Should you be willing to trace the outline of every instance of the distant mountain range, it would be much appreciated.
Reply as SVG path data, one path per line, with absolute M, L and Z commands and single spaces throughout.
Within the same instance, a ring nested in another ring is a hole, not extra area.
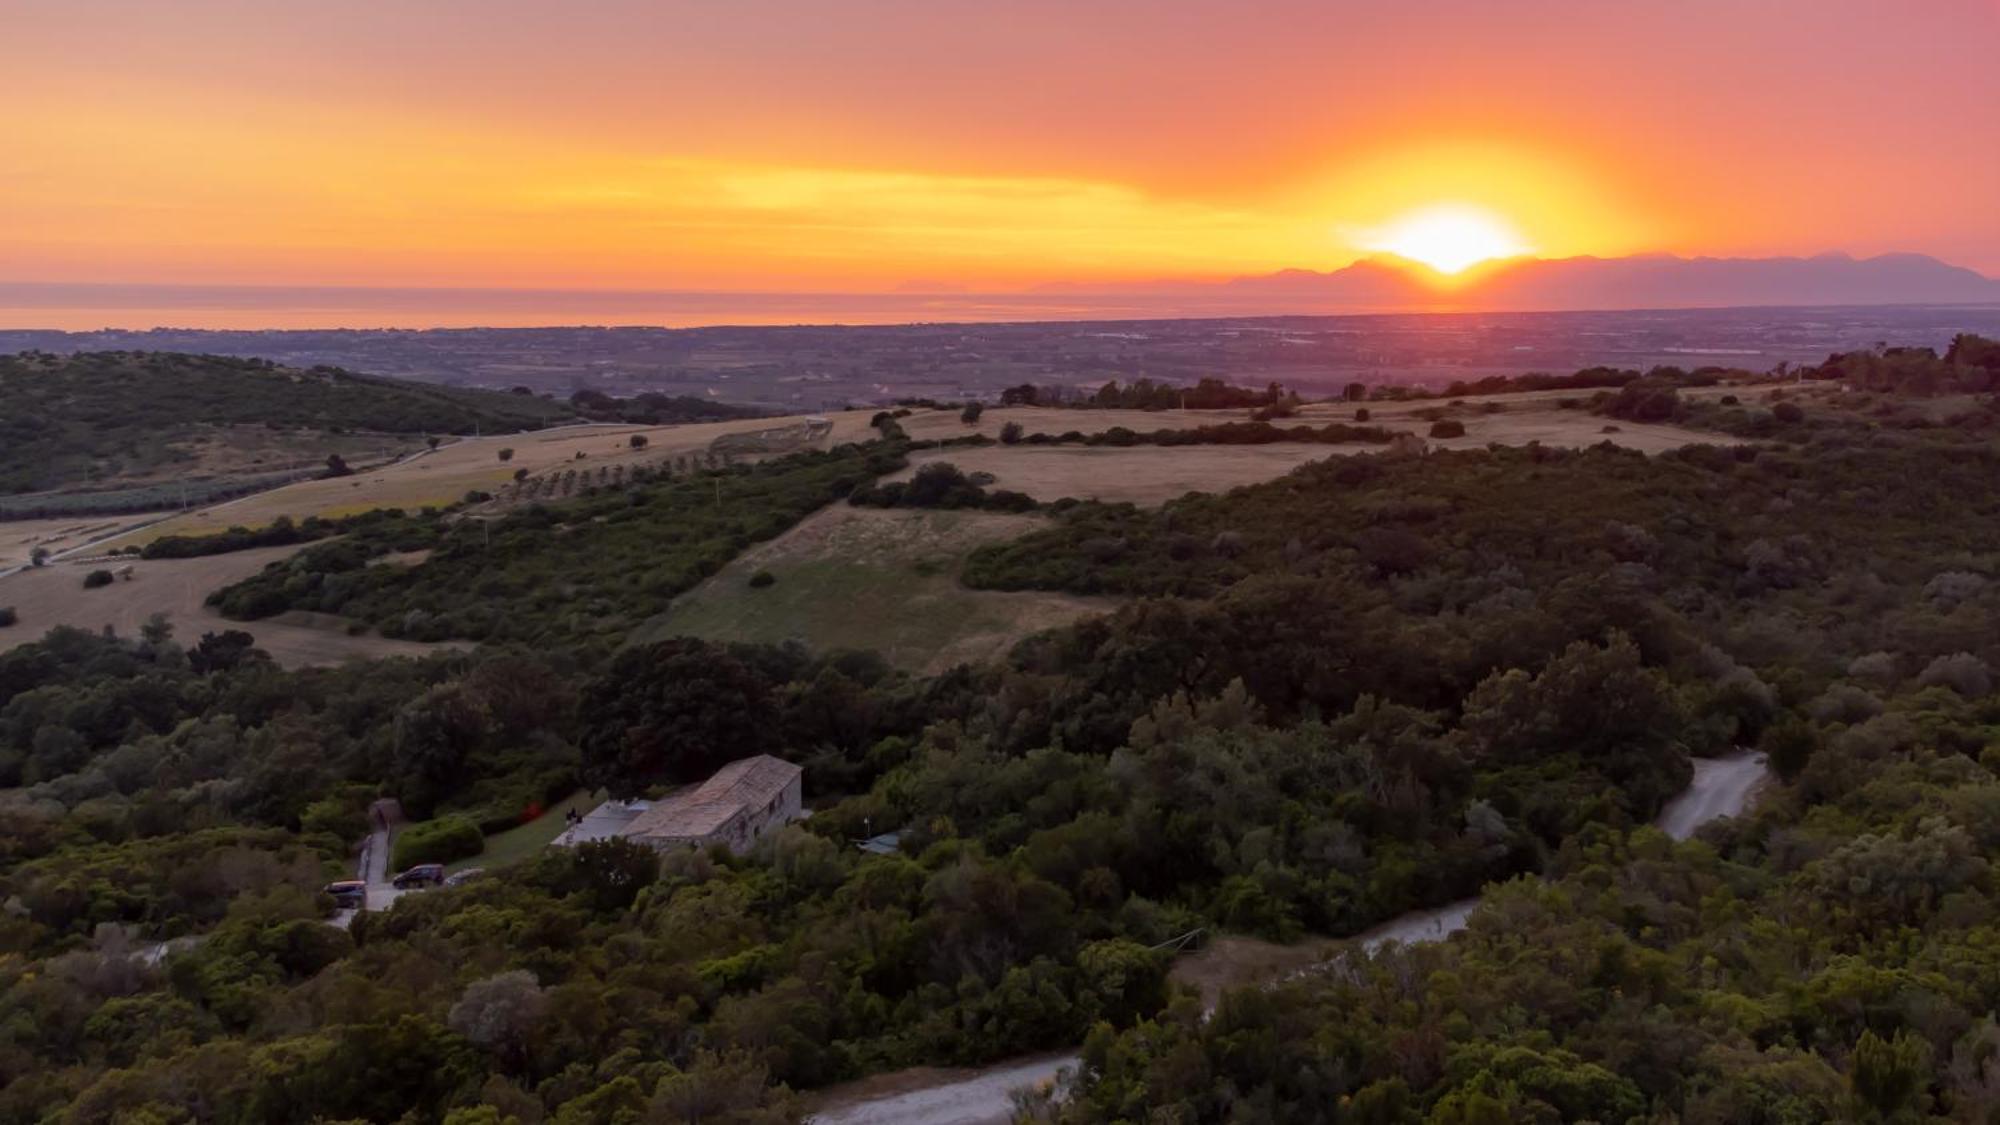
M 1272 312 L 1475 310 L 1529 311 L 1802 306 L 2000 304 L 2000 281 L 1925 255 L 1896 253 L 1861 259 L 1840 253 L 1811 257 L 1723 258 L 1644 255 L 1617 258 L 1513 259 L 1479 267 L 1457 284 L 1442 288 L 1424 279 L 1422 267 L 1386 257 L 1365 259 L 1329 272 L 1295 269 L 1219 282 L 1165 282 L 1118 286 L 1059 286 L 1044 291 L 1143 294 L 1178 301 L 1260 306 Z

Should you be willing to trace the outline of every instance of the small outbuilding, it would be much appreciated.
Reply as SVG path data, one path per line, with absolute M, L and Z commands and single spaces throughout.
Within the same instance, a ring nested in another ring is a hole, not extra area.
M 738 854 L 746 851 L 761 835 L 802 815 L 802 768 L 770 755 L 759 755 L 727 764 L 699 786 L 656 802 L 633 819 L 619 835 L 661 850 L 686 846 L 704 848 L 719 844 Z

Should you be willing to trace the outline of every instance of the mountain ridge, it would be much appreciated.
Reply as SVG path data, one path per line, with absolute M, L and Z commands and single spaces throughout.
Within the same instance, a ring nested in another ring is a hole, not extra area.
M 1602 311 L 1625 309 L 2000 303 L 2000 281 L 1928 255 L 1898 251 L 1863 258 L 1836 251 L 1809 256 L 1731 257 L 1653 253 L 1614 257 L 1519 258 L 1488 262 L 1440 283 L 1426 267 L 1386 255 L 1364 258 L 1330 271 L 1295 268 L 1217 281 L 1161 281 L 1122 286 L 1055 285 L 1037 291 L 1274 300 L 1294 312 L 1302 303 L 1315 310 Z

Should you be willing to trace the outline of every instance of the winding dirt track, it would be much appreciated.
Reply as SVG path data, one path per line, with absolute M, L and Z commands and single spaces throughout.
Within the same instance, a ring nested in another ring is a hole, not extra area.
M 1004 1125 L 1012 1119 L 1012 1091 L 1047 1085 L 1081 1061 L 1074 1054 L 1004 1063 L 948 1083 L 872 1098 L 829 1105 L 807 1120 L 813 1125 Z M 1688 788 L 1664 808 L 1654 823 L 1674 839 L 1686 839 L 1705 823 L 1744 812 L 1767 773 L 1764 756 L 1750 750 L 1719 758 L 1695 760 L 1695 775 Z M 1371 952 L 1390 942 L 1409 944 L 1440 940 L 1464 928 L 1479 900 L 1475 898 L 1406 914 L 1359 935 L 1354 939 Z

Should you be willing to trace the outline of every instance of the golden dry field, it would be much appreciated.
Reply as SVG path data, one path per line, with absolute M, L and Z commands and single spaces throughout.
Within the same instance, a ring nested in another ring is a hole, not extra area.
M 250 633 L 279 663 L 291 667 L 340 663 L 348 659 L 420 654 L 443 646 L 347 634 L 345 621 L 325 615 L 298 614 L 260 622 L 231 622 L 202 603 L 209 592 L 251 575 L 270 562 L 284 558 L 301 548 L 287 545 L 191 559 L 60 563 L 0 577 L 0 606 L 13 606 L 20 617 L 16 625 L 0 629 L 0 652 L 38 639 L 49 629 L 60 624 L 95 631 L 108 625 L 122 636 L 136 636 L 151 614 L 164 613 L 175 628 L 176 640 L 192 646 L 203 633 L 235 629 Z M 83 578 L 92 570 L 103 569 L 118 573 L 129 564 L 133 576 L 96 589 L 84 589 Z
M 214 534 L 232 526 L 261 527 L 282 516 L 335 518 L 379 508 L 442 506 L 461 500 L 470 490 L 499 491 L 523 468 L 533 475 L 562 468 L 651 465 L 677 456 L 706 450 L 719 436 L 751 433 L 799 423 L 800 418 L 748 419 L 674 426 L 582 425 L 525 433 L 455 440 L 395 464 L 341 478 L 309 480 L 187 514 L 116 540 L 111 546 L 143 544 L 161 536 Z M 828 415 L 833 431 L 819 446 L 869 438 L 868 411 Z M 630 448 L 632 435 L 644 435 L 646 448 Z M 499 460 L 502 448 L 515 451 L 510 461 Z

